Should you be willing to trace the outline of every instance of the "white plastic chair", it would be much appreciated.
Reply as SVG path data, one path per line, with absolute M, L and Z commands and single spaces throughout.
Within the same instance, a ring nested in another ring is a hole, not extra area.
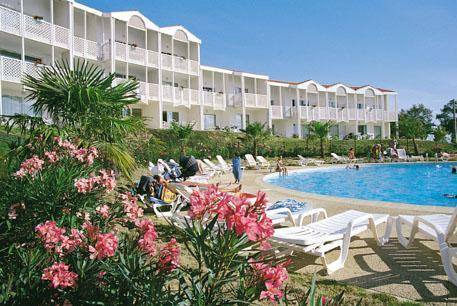
M 347 211 L 327 218 L 326 211 L 321 208 L 311 210 L 302 214 L 299 221 L 299 226 L 286 228 L 276 229 L 271 241 L 287 249 L 278 255 L 288 252 L 298 251 L 317 256 L 321 258 L 328 274 L 330 274 L 344 267 L 345 262 L 348 256 L 351 238 L 360 234 L 370 229 L 379 245 L 385 244 L 389 239 L 393 221 L 387 215 L 373 214 L 352 210 Z M 328 263 L 324 254 L 336 248 L 340 248 L 339 258 L 332 262 Z M 387 227 L 385 235 L 381 238 L 378 237 L 377 226 L 386 223 Z M 306 225 L 302 225 L 305 217 L 311 217 L 311 223 Z M 321 214 L 325 217 L 323 220 L 317 221 Z
M 398 159 L 399 160 L 405 161 L 409 161 L 410 160 L 406 153 L 405 149 L 397 149 Z
M 221 155 L 216 155 L 216 157 L 219 163 L 219 167 L 222 169 L 226 172 L 230 172 L 232 169 L 232 167 L 228 165 L 224 159 Z
M 305 166 L 312 165 L 320 166 L 324 164 L 324 161 L 316 159 L 310 158 L 306 158 L 301 155 L 297 155 L 299 159 L 299 163 L 301 166 Z
M 256 158 L 258 162 L 259 167 L 261 168 L 263 168 L 261 167 L 266 168 L 271 170 L 272 167 L 271 166 L 270 162 L 267 160 L 262 156 L 256 156 Z
M 210 160 L 205 158 L 204 160 L 203 158 L 203 161 L 210 169 L 218 174 L 222 173 L 223 172 L 224 172 L 220 167 L 216 165 L 211 161 Z
M 249 154 L 245 154 L 246 161 L 248 165 L 248 167 L 252 168 L 256 168 L 257 170 L 258 166 L 257 163 L 253 156 L 254 155 Z
M 331 153 L 332 158 L 332 162 L 335 163 L 348 163 L 349 161 L 349 159 L 345 157 L 340 156 L 335 153 Z
M 440 214 L 414 216 L 408 215 L 401 215 L 392 218 L 396 220 L 396 228 L 398 240 L 405 248 L 409 248 L 413 244 L 416 234 L 420 233 L 431 239 L 436 241 L 438 244 L 441 258 L 445 272 L 450 282 L 456 286 L 457 286 L 457 273 L 453 265 L 452 259 L 457 256 L 457 247 L 452 247 L 451 244 L 456 242 L 457 208 L 455 208 L 452 215 Z M 411 230 L 409 238 L 406 238 L 403 233 L 402 225 L 407 225 Z

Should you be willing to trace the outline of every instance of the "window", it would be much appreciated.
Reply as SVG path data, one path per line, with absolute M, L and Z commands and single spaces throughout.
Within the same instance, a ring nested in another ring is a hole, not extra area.
M 1 102 L 2 104 L 2 115 L 8 115 L 23 114 L 31 116 L 41 116 L 41 114 L 35 114 L 32 107 L 33 103 L 34 102 L 28 101 L 24 101 L 23 97 L 16 96 L 4 95 Z
M 249 114 L 246 114 L 246 125 L 249 125 L 250 123 L 250 118 Z
M 209 92 L 213 92 L 213 88 L 209 87 L 203 87 L 203 91 Z
M 367 126 L 365 125 L 358 125 L 358 133 L 361 135 L 366 135 L 367 133 Z
M 304 100 L 300 100 L 300 106 L 306 106 L 306 104 Z
M 295 99 L 292 99 L 292 106 L 295 107 L 296 106 Z
M 249 89 L 247 88 L 245 88 L 245 93 L 249 93 Z
M 235 117 L 235 124 L 238 129 L 242 128 L 242 114 L 236 114 Z
M 177 112 L 163 111 L 162 116 L 163 121 L 166 122 L 170 123 L 173 122 L 179 122 L 179 112 Z
M 131 115 L 134 117 L 141 118 L 142 116 L 142 109 L 137 108 L 133 108 L 131 111 Z
M 274 103 L 274 100 L 270 100 L 270 104 L 272 105 L 276 105 Z
M 363 109 L 363 104 L 361 103 L 357 103 L 357 108 L 359 109 Z
M 330 102 L 329 100 L 329 107 L 335 108 L 335 101 L 331 100 Z
M 212 130 L 216 128 L 216 115 L 212 114 L 205 114 L 204 117 L 204 129 L 207 130 Z
M 375 139 L 381 139 L 382 137 L 382 130 L 381 126 L 374 126 L 374 135 Z

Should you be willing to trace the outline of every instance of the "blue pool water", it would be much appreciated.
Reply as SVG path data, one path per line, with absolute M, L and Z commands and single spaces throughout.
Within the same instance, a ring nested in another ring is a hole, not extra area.
M 457 165 L 457 163 L 413 163 L 409 164 L 395 164 L 361 165 L 360 170 L 340 168 L 309 170 L 291 173 L 285 177 L 272 176 L 265 180 L 270 183 L 282 187 L 305 192 L 340 197 L 380 201 L 397 202 L 421 205 L 432 205 L 453 207 L 457 205 L 457 198 L 446 198 L 443 194 L 457 194 L 457 174 L 451 174 L 451 167 Z

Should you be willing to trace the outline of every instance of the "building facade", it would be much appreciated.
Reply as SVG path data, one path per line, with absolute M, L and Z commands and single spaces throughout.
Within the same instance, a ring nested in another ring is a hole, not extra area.
M 34 74 L 45 65 L 52 65 L 55 61 L 66 60 L 72 66 L 79 60 L 86 60 L 116 75 L 116 83 L 132 78 L 139 81 L 138 95 L 141 102 L 131 108 L 132 115 L 143 117 L 150 128 L 166 128 L 172 122 L 195 123 L 195 128 L 203 130 L 220 129 L 239 130 L 251 122 L 266 123 L 277 135 L 301 137 L 307 135 L 307 123 L 313 121 L 335 121 L 331 134 L 343 138 L 349 135 L 365 135 L 370 138 L 385 138 L 390 136 L 390 123 L 398 121 L 397 92 L 372 86 L 351 86 L 341 83 L 326 86 L 313 80 L 298 82 L 271 81 L 270 76 L 200 65 L 201 40 L 183 26 L 159 27 L 138 11 L 104 13 L 71 0 L 1 0 L 0 7 L 0 115 L 11 115 L 17 113 L 31 114 L 32 101 L 27 101 L 21 79 L 24 74 Z

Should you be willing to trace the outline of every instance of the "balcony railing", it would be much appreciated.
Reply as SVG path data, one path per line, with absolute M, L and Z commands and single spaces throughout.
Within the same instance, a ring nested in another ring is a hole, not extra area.
M 21 34 L 22 22 L 23 24 L 24 36 L 27 38 L 45 43 L 51 44 L 68 49 L 70 45 L 70 34 L 69 29 L 58 25 L 54 25 L 46 21 L 38 19 L 28 15 L 24 14 L 22 19 L 20 12 L 10 9 L 0 5 L 0 31 L 1 31 L 20 36 Z
M 23 62 L 19 59 L 12 58 L 10 57 L 0 56 L 0 79 L 4 81 L 19 83 L 21 83 L 23 76 L 26 74 L 36 77 L 38 76 L 38 72 L 44 65 L 32 63 L 33 62 Z
M 227 106 L 236 107 L 241 107 L 242 105 L 242 97 L 241 93 L 237 93 L 233 94 L 227 94 Z
M 282 107 L 283 106 L 273 105 L 271 107 L 271 113 L 272 119 L 281 119 L 283 118 L 283 114 Z
M 167 54 L 163 54 L 162 52 L 161 56 L 161 60 L 162 68 L 170 70 L 172 70 L 172 56 Z
M 159 100 L 159 91 L 158 84 L 143 82 L 144 81 L 139 81 L 139 83 L 138 87 L 136 91 L 141 101 L 145 102 L 149 100 Z M 126 81 L 126 79 L 122 78 L 116 78 L 114 81 L 113 85 L 117 85 L 121 83 Z
M 214 97 L 213 92 L 205 91 L 203 91 L 203 104 L 204 106 L 208 106 L 213 107 L 214 103 Z
M 73 40 L 74 50 L 75 55 L 86 58 L 96 60 L 98 59 L 98 46 L 96 42 L 84 39 L 84 38 L 77 37 L 75 36 Z
M 174 56 L 167 54 L 161 53 L 162 68 L 165 69 L 172 71 L 172 70 L 175 71 L 187 74 L 198 75 L 199 73 L 199 66 L 198 61 L 191 60 L 178 56 Z
M 213 93 L 214 97 L 214 109 L 219 110 L 225 110 L 226 108 L 225 94 L 221 93 Z
M 174 57 L 174 70 L 179 72 L 188 73 L 189 65 L 188 60 L 181 57 L 175 56 Z
M 245 93 L 245 103 L 246 107 L 259 108 L 268 108 L 268 100 L 266 95 L 249 93 Z

